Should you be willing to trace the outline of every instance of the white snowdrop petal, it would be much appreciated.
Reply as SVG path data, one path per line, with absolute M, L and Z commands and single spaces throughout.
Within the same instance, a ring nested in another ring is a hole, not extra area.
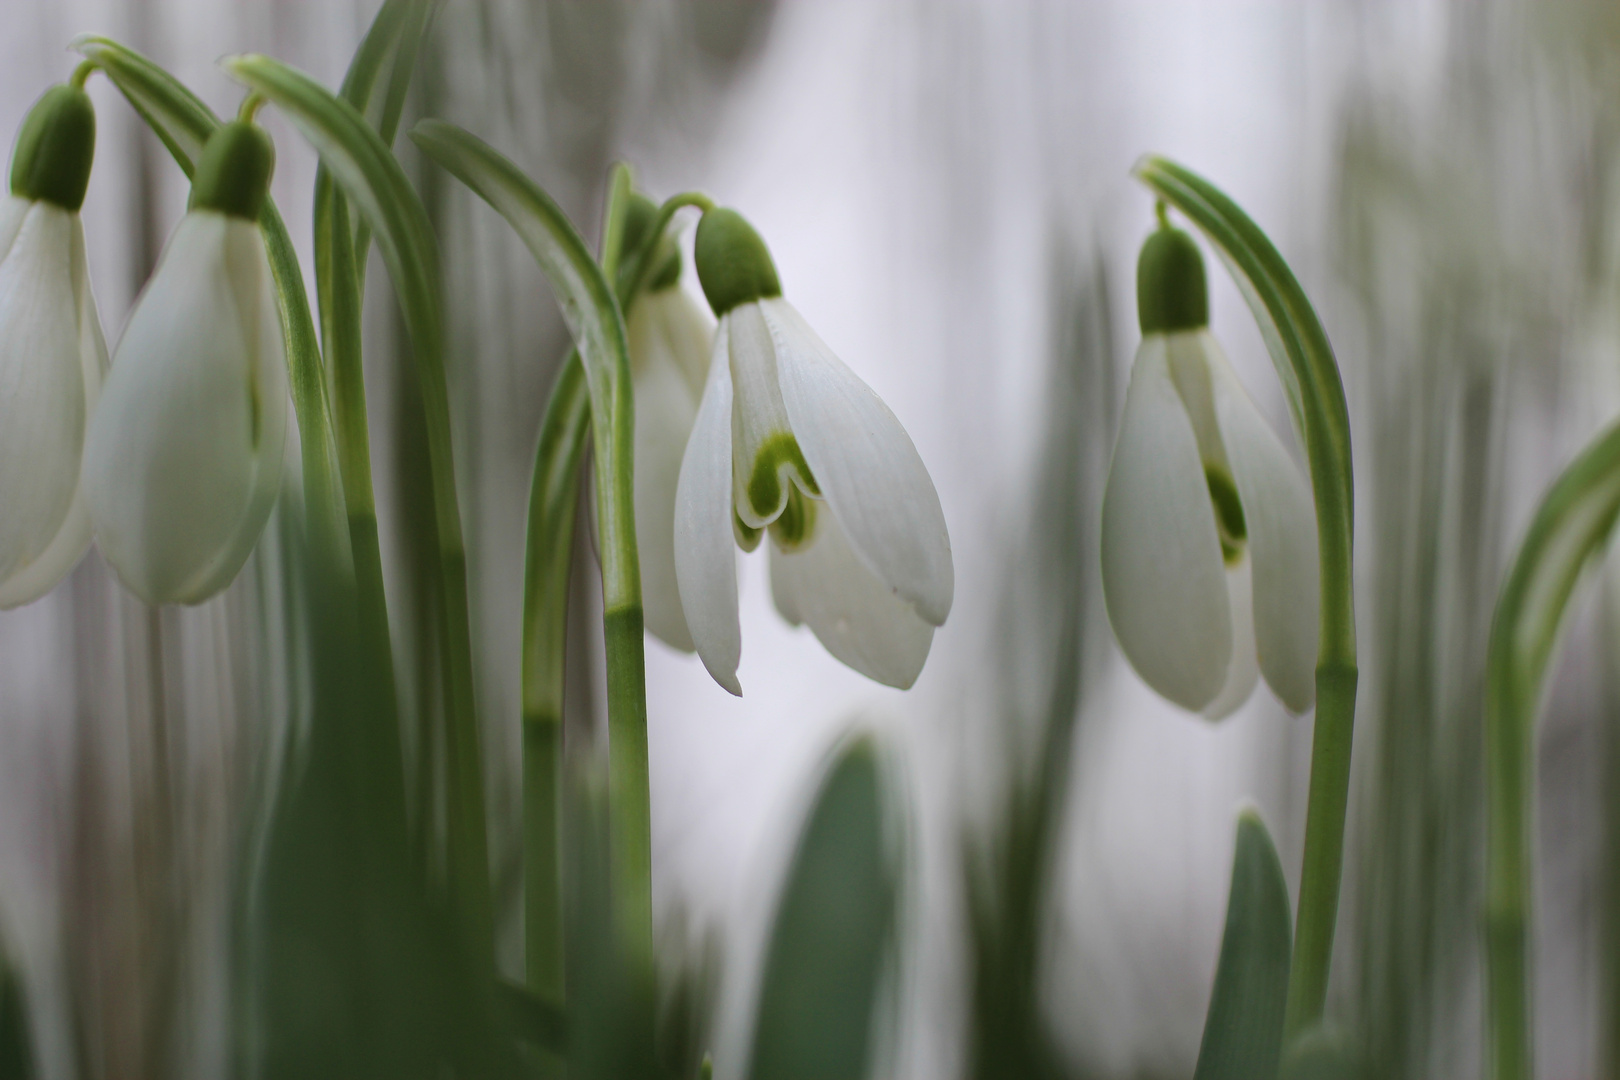
M 1230 605 L 1233 651 L 1225 682 L 1219 695 L 1201 711 L 1208 720 L 1220 720 L 1229 715 L 1249 699 L 1259 678 L 1253 623 L 1252 583 L 1251 562 L 1245 555 L 1236 566 L 1228 567 L 1226 573 Z
M 690 653 L 695 648 L 683 611 L 676 574 L 674 535 L 676 494 L 684 453 L 700 403 L 656 327 L 649 330 L 644 323 L 662 319 L 665 313 L 645 310 L 641 305 L 653 297 L 643 297 L 631 316 L 631 345 L 634 362 L 633 382 L 635 405 L 634 460 L 634 501 L 645 627 L 670 646 Z
M 285 358 L 262 241 L 255 225 L 211 212 L 191 212 L 178 225 L 121 338 L 86 440 L 83 484 L 98 546 L 129 588 L 150 603 L 197 603 L 229 584 L 256 543 L 280 486 L 287 421 Z
M 706 383 L 715 332 L 715 321 L 706 304 L 702 304 L 684 289 L 677 285 L 638 297 L 629 317 L 628 335 L 633 367 L 639 371 L 644 364 L 664 362 L 672 364 L 686 384 L 693 400 L 700 398 Z
M 885 685 L 905 690 L 913 685 L 930 652 L 934 627 L 920 617 L 911 604 L 898 596 L 867 567 L 853 549 L 835 514 L 820 504 L 812 541 L 786 555 L 772 542 L 770 548 L 772 590 L 779 610 L 792 622 L 807 624 L 828 652 L 849 667 Z
M 27 212 L 35 203 L 31 200 L 8 192 L 0 197 L 0 261 L 5 258 L 19 231 Z
M 56 535 L 33 561 L 0 583 L 0 609 L 9 609 L 29 603 L 45 595 L 75 567 L 87 550 L 92 536 L 90 519 L 81 494 L 77 492 Z
M 73 215 L 53 204 L 30 203 L 0 264 L 0 510 L 0 589 L 20 604 L 46 591 L 67 568 L 56 558 L 38 574 L 28 573 L 61 533 L 77 490 L 86 415 L 85 389 L 72 270 Z M 43 570 L 60 570 L 40 587 Z
M 1233 649 L 1227 579 L 1210 499 L 1192 428 L 1169 374 L 1163 335 L 1148 335 L 1137 352 L 1102 504 L 1101 564 L 1105 604 L 1116 639 L 1135 670 L 1158 693 L 1189 710 L 1199 711 L 1214 701 L 1224 685 Z
M 1310 709 L 1315 697 L 1315 672 L 1319 638 L 1319 573 L 1317 532 L 1313 499 L 1304 475 L 1243 388 L 1211 338 L 1216 408 L 1222 435 L 1244 511 L 1253 576 L 1254 623 L 1259 666 L 1268 684 L 1289 710 L 1298 713 Z
M 758 301 L 740 305 L 725 316 L 733 393 L 732 438 L 734 497 L 739 518 L 753 529 L 765 528 L 784 511 L 797 470 L 794 434 L 780 388 L 777 348 Z
M 681 464 L 674 508 L 674 559 L 678 591 L 692 641 L 711 676 L 728 691 L 740 697 L 741 689 L 736 673 L 741 649 L 734 543 L 732 529 L 733 503 L 731 429 L 733 404 L 730 365 L 726 362 L 727 328 L 723 321 L 716 338 L 709 378 Z
M 829 349 L 790 304 L 778 297 L 759 304 L 775 342 L 782 392 L 792 429 L 822 495 L 844 529 L 852 551 L 877 578 L 933 626 L 943 625 L 954 600 L 954 571 L 947 527 L 935 487 L 912 441 L 888 406 Z

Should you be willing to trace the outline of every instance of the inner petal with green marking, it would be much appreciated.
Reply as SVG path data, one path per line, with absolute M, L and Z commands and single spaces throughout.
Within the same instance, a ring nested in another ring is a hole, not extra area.
M 734 391 L 732 424 L 735 513 L 740 524 L 753 531 L 767 528 L 788 510 L 790 498 L 795 492 L 818 498 L 821 492 L 792 432 L 778 382 L 776 344 L 757 304 L 741 305 L 725 316 Z

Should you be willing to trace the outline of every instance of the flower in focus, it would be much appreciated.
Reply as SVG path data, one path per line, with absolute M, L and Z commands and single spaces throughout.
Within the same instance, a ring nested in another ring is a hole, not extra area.
M 76 564 L 88 545 L 91 530 L 78 485 L 86 424 L 97 400 L 107 363 L 106 349 L 89 283 L 80 215 L 94 152 L 95 119 L 89 97 L 80 86 L 59 85 L 48 91 L 29 113 L 18 136 L 10 178 L 10 193 L 0 204 L 0 608 L 16 607 L 44 595 Z
M 635 404 L 634 461 L 634 507 L 643 598 L 645 627 L 670 646 L 690 653 L 695 647 L 682 607 L 677 580 L 674 547 L 676 491 L 681 464 L 703 391 L 714 333 L 714 320 L 702 304 L 680 286 L 681 256 L 673 241 L 665 236 L 656 243 L 652 273 L 629 313 L 627 329 Z M 657 209 L 645 196 L 633 196 L 625 228 L 625 248 L 634 250 L 651 226 Z
M 1301 713 L 1314 703 L 1319 611 L 1317 536 L 1312 498 L 1304 476 L 1239 382 L 1207 325 L 1207 295 L 1202 258 L 1191 236 L 1164 225 L 1148 239 L 1138 265 L 1139 314 L 1143 337 L 1133 367 L 1103 502 L 1101 552 L 1105 602 L 1116 639 L 1138 674 L 1163 697 L 1215 720 L 1246 702 L 1261 674 L 1287 708 Z
M 694 253 L 699 280 L 720 322 L 703 397 L 680 471 L 675 518 L 675 557 L 680 596 L 697 650 L 712 676 L 731 693 L 741 694 L 736 672 L 741 650 L 733 544 L 751 552 L 769 531 L 771 591 L 778 611 L 794 625 L 807 624 L 834 657 L 878 682 L 905 689 L 914 682 L 952 605 L 954 573 L 945 522 L 933 483 L 908 435 L 885 404 L 835 356 L 782 295 L 775 268 L 760 236 L 733 210 L 710 210 L 698 225 Z
M 87 440 L 82 480 L 98 547 L 128 588 L 150 603 L 200 603 L 230 584 L 258 540 L 279 490 L 287 425 L 285 353 L 267 256 L 257 222 L 273 165 L 273 149 L 261 129 L 241 121 L 225 125 L 210 138 L 198 165 L 188 212 L 176 227 L 122 334 Z

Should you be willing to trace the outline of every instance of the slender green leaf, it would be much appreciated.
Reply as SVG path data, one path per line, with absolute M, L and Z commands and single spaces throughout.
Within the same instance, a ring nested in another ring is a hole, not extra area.
M 1532 1031 L 1528 940 L 1533 873 L 1532 812 L 1535 769 L 1534 728 L 1549 664 L 1572 597 L 1583 573 L 1607 545 L 1620 510 L 1620 425 L 1614 425 L 1588 446 L 1556 481 L 1541 504 L 1518 551 L 1496 606 L 1487 659 L 1486 718 L 1487 874 L 1486 907 L 1486 1029 L 1493 1077 L 1497 1080 L 1524 1080 L 1533 1074 Z
M 1223 192 L 1188 169 L 1151 155 L 1138 162 L 1133 174 L 1166 202 L 1176 207 L 1216 246 L 1256 318 L 1289 401 L 1294 422 L 1306 450 L 1316 506 L 1321 590 L 1317 698 L 1303 865 L 1287 1024 L 1290 1032 L 1305 1030 L 1321 1018 L 1326 998 L 1340 890 L 1357 682 L 1353 573 L 1353 487 L 1349 417 L 1340 374 L 1323 326 L 1289 267 L 1261 229 Z
M 94 35 L 80 35 L 70 45 L 97 65 L 120 90 L 168 149 L 189 179 L 204 144 L 219 122 L 210 109 L 186 87 L 149 59 L 111 39 Z
M 777 910 L 764 966 L 749 1075 L 754 1080 L 857 1080 L 870 1074 L 874 1047 L 874 1015 L 886 966 L 892 959 L 896 931 L 897 863 L 890 837 L 893 824 L 878 754 L 869 738 L 846 745 L 829 770 L 801 834 Z
M 456 488 L 444 352 L 438 250 L 426 212 L 387 145 L 356 108 L 301 73 L 267 56 L 249 55 L 224 59 L 224 70 L 282 110 L 317 151 L 325 167 L 372 226 L 410 332 L 425 416 L 439 556 L 440 617 L 445 644 L 449 732 L 447 740 L 450 879 L 466 945 L 478 951 L 484 968 L 493 969 L 493 917 L 479 738 L 473 686 L 465 552 Z
M 1194 1080 L 1267 1080 L 1277 1075 L 1282 1043 L 1291 955 L 1290 902 L 1279 858 L 1263 822 L 1254 811 L 1245 811 L 1239 818 L 1225 930 Z
M 538 260 L 555 292 L 567 326 L 580 349 L 592 403 L 594 448 L 599 485 L 598 516 L 599 535 L 603 538 L 605 606 L 610 610 L 632 603 L 639 608 L 639 573 L 635 563 L 631 469 L 633 429 L 628 350 L 619 304 L 608 279 L 581 236 L 552 198 L 509 160 L 465 130 L 440 120 L 424 120 L 411 129 L 411 138 L 425 152 L 503 215 Z M 607 542 L 612 537 L 625 537 L 627 550 L 619 550 Z
M 23 981 L 3 947 L 0 947 L 0 1076 L 12 1080 L 30 1080 L 35 1074 L 33 1049 Z
M 518 168 L 486 144 L 456 126 L 429 119 L 418 124 L 410 134 L 419 147 L 502 214 L 528 246 L 547 275 L 578 348 L 590 398 L 594 451 L 596 510 L 602 572 L 607 685 L 614 902 L 624 950 L 641 972 L 637 979 L 650 985 L 653 959 L 652 932 L 650 797 L 648 774 L 643 622 L 634 512 L 633 475 L 634 418 L 628 349 L 620 304 L 609 282 L 614 263 L 599 267 L 581 237 L 553 200 Z M 628 169 L 615 170 L 605 222 L 608 240 L 615 241 L 622 207 L 630 193 Z M 645 1026 L 652 1025 L 650 997 Z M 615 243 L 603 254 L 614 255 Z

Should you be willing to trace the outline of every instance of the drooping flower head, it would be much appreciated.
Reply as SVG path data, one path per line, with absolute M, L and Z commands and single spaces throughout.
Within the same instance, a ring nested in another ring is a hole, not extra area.
M 1103 502 L 1101 550 L 1105 603 L 1116 638 L 1139 676 L 1169 700 L 1214 719 L 1225 716 L 1246 701 L 1261 674 L 1288 709 L 1301 713 L 1314 703 L 1319 604 L 1316 520 L 1310 490 L 1299 468 L 1248 396 L 1208 328 L 1207 291 L 1202 256 L 1190 235 L 1163 224 L 1145 243 L 1138 263 L 1138 304 L 1143 339 L 1135 359 Z
M 200 603 L 229 585 L 256 544 L 280 488 L 287 423 L 287 388 L 284 347 L 268 261 L 258 223 L 275 157 L 267 135 L 250 121 L 225 124 L 210 138 L 198 162 L 189 209 L 174 231 L 122 334 L 86 446 L 83 483 L 99 549 L 127 587 L 149 603 Z
M 108 358 L 89 282 L 80 214 L 94 154 L 95 118 L 90 99 L 81 86 L 59 85 L 47 91 L 26 117 L 13 154 L 9 194 L 0 205 L 0 609 L 28 603 L 51 589 L 79 560 L 89 543 L 90 527 L 78 486 L 86 424 L 96 403 Z
M 691 653 L 695 646 L 685 618 L 677 583 L 674 549 L 676 490 L 682 460 L 698 409 L 709 365 L 715 322 L 705 307 L 681 286 L 682 257 L 673 240 L 667 236 L 657 239 L 647 283 L 631 307 L 627 327 L 635 402 L 634 481 L 635 517 L 646 629 L 673 647 Z M 631 198 L 622 244 L 627 252 L 639 249 L 658 212 L 650 199 L 638 194 Z
M 881 683 L 903 688 L 913 684 L 952 605 L 954 573 L 945 522 L 935 488 L 911 440 L 887 406 L 843 364 L 783 297 L 778 275 L 763 240 L 736 211 L 717 209 L 706 212 L 695 236 L 694 260 L 705 295 L 720 321 L 704 394 L 682 464 L 676 506 L 675 557 L 681 599 L 698 652 L 715 680 L 740 695 L 736 672 L 741 649 L 733 545 L 751 552 L 769 532 L 772 593 L 778 611 L 793 624 L 807 624 L 834 657 Z

